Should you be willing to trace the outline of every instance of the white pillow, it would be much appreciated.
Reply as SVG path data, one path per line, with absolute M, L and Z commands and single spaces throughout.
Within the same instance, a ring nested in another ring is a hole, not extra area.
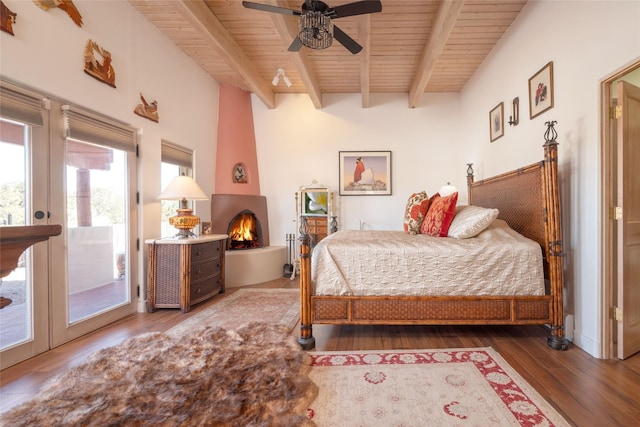
M 498 209 L 492 209 L 475 206 L 466 206 L 458 208 L 448 231 L 448 236 L 458 239 L 464 239 L 473 237 L 477 235 L 485 229 L 495 220 L 499 213 Z

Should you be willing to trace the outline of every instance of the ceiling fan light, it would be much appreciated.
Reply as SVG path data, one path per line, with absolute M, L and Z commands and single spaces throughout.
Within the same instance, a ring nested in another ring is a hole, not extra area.
M 333 30 L 333 25 L 330 18 L 321 12 L 314 11 L 310 11 L 300 16 L 299 27 L 299 34 L 298 36 L 303 45 L 313 49 L 324 49 L 332 45 L 334 31 Z

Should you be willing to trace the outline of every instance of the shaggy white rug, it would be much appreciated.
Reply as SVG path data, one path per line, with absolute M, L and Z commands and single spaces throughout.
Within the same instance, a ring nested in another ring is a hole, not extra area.
M 435 350 L 336 352 L 312 352 L 312 369 L 309 375 L 319 388 L 318 398 L 309 406 L 309 417 L 319 426 L 499 426 L 566 426 L 570 425 L 496 352 L 490 348 Z
M 209 327 L 177 335 L 151 333 L 132 338 L 120 345 L 102 350 L 91 356 L 87 362 L 51 379 L 34 399 L 11 410 L 0 419 L 2 425 L 13 426 L 267 426 L 280 427 L 314 425 L 306 415 L 306 409 L 317 393 L 317 388 L 308 378 L 309 358 L 284 327 L 250 322 L 235 331 Z

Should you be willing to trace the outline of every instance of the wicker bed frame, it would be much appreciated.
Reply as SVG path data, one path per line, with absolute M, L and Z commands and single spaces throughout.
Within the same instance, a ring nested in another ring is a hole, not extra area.
M 546 343 L 554 349 L 565 350 L 569 344 L 564 335 L 562 244 L 562 237 L 557 166 L 557 144 L 554 139 L 544 144 L 544 161 L 474 183 L 473 171 L 470 163 L 467 173 L 469 204 L 500 209 L 499 218 L 504 220 L 516 231 L 540 244 L 543 250 L 544 275 L 547 286 L 546 296 L 417 297 L 413 296 L 316 296 L 312 293 L 309 226 L 302 216 L 300 231 L 300 259 L 301 321 L 299 343 L 305 349 L 313 349 L 316 343 L 312 333 L 312 324 L 449 325 L 522 325 L 542 324 L 550 325 L 550 335 Z

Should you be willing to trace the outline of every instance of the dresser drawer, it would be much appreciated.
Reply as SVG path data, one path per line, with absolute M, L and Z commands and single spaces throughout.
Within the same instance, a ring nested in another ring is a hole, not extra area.
M 220 258 L 222 247 L 221 243 L 217 241 L 209 242 L 191 245 L 191 263 L 197 263 L 203 260 L 207 260 Z
M 212 276 L 211 276 L 198 281 L 192 281 L 190 291 L 190 298 L 192 302 L 198 302 L 200 299 L 205 298 L 213 294 L 217 294 L 221 289 L 222 285 L 221 281 L 222 281 L 220 272 L 219 271 Z
M 214 259 L 202 261 L 196 263 L 192 263 L 190 270 L 190 278 L 192 282 L 201 280 L 220 272 L 221 266 L 219 259 Z

